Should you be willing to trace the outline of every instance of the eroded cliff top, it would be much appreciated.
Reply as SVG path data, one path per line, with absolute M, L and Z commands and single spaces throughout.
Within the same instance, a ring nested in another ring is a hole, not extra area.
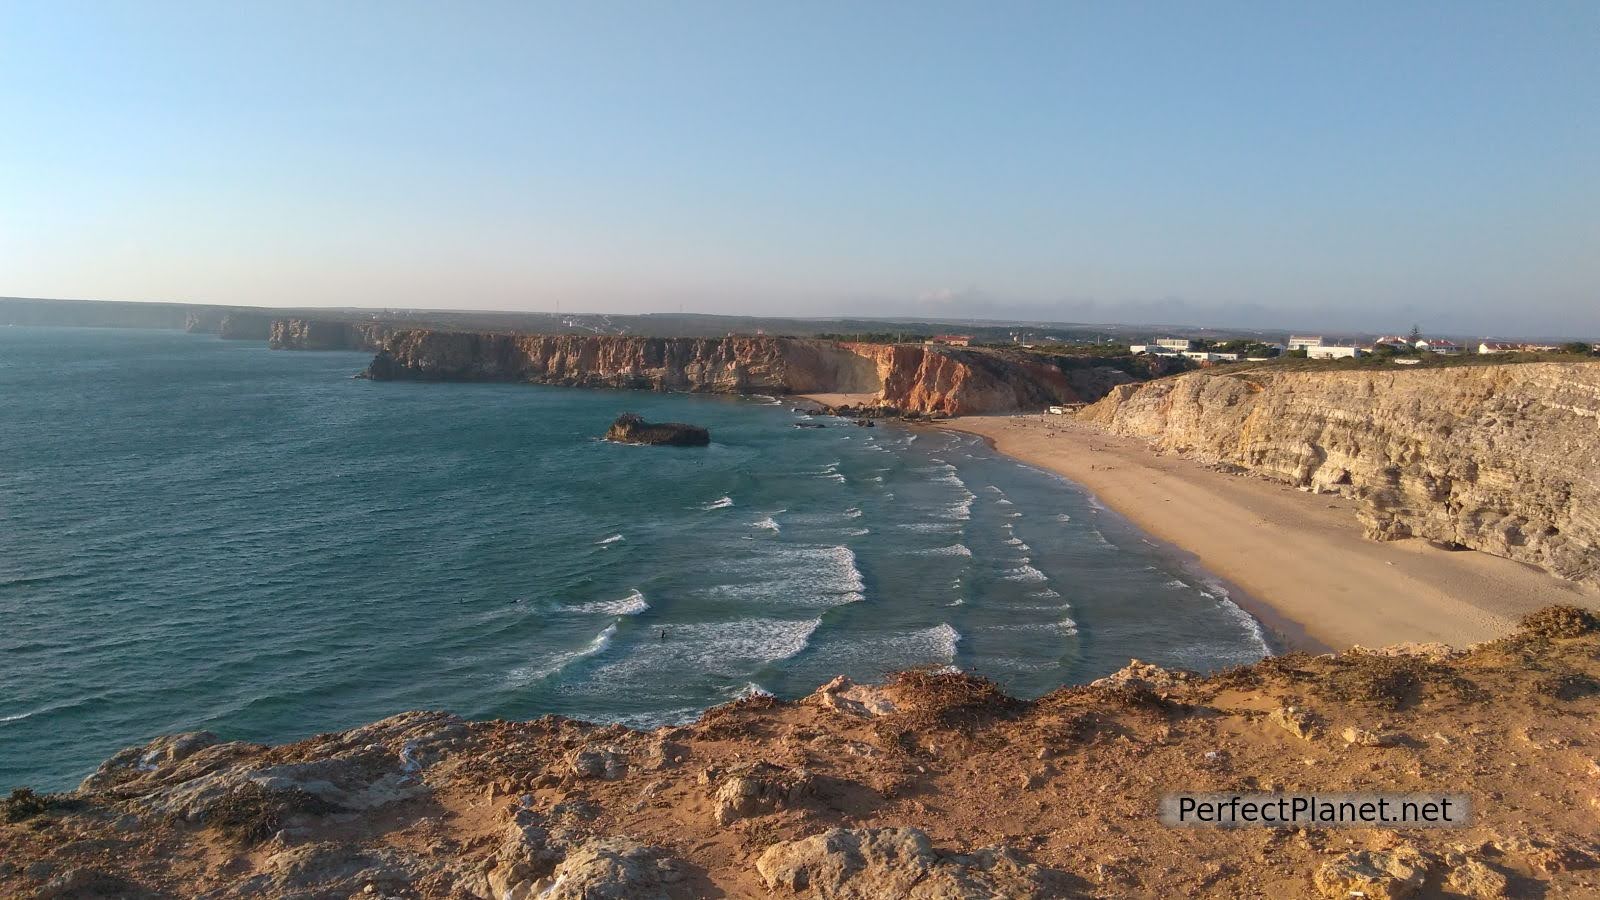
M 447 713 L 408 713 L 360 728 L 276 747 L 225 741 L 204 733 L 167 737 L 114 756 L 74 794 L 11 799 L 0 827 L 0 895 L 20 896 L 752 897 L 1007 897 L 1228 895 L 1343 896 L 1350 890 L 1445 896 L 1591 896 L 1600 889 L 1597 788 L 1600 783 L 1600 632 L 1591 613 L 1555 607 L 1529 618 L 1520 634 L 1463 652 L 1427 646 L 1278 657 L 1204 678 L 1137 663 L 1102 681 L 1022 702 L 969 675 L 912 671 L 875 687 L 839 680 L 796 702 L 753 697 L 709 711 L 692 725 L 639 731 L 548 717 L 528 722 L 468 722 Z M 1166 829 L 1156 821 L 1157 798 L 1175 791 L 1452 791 L 1472 797 L 1475 818 L 1468 828 L 1417 830 Z

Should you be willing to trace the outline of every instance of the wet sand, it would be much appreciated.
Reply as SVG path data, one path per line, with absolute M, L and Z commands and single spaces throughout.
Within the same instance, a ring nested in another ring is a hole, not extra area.
M 1600 594 L 1558 579 L 1530 566 L 1481 553 L 1441 551 L 1420 540 L 1377 542 L 1363 538 L 1354 502 L 1334 495 L 1314 495 L 1258 477 L 1226 474 L 1181 457 L 1158 455 L 1140 441 L 1107 434 L 1096 427 L 1057 415 L 962 417 L 938 425 L 990 438 L 999 452 L 1071 479 L 1148 533 L 1193 555 L 1197 564 L 1243 591 L 1238 600 L 1292 647 L 1380 646 L 1405 641 L 1436 641 L 1462 646 L 1507 635 L 1524 613 L 1552 603 L 1567 602 L 1600 609 Z

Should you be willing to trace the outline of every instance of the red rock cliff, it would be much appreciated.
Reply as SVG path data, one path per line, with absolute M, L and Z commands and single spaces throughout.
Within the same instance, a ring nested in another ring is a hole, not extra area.
M 917 413 L 974 414 L 1011 412 L 1099 397 L 1112 384 L 1133 380 L 1131 376 L 1103 367 L 1060 368 L 1042 357 L 1025 354 L 938 346 L 861 344 L 761 336 L 708 339 L 570 335 L 527 335 L 416 330 L 390 335 L 366 372 L 373 379 L 512 381 L 558 385 L 726 393 L 874 393 L 884 403 Z

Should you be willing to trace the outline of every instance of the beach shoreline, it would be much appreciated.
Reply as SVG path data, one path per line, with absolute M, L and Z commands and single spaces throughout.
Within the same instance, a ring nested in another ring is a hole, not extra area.
M 1363 537 L 1354 501 L 1334 495 L 1311 494 L 1259 477 L 1223 473 L 1196 461 L 1154 452 L 1146 444 L 1064 416 L 1031 415 L 959 417 L 933 426 L 983 437 L 1000 453 L 1072 481 L 1147 534 L 1177 549 L 1200 569 L 1223 582 L 1233 599 L 1289 648 L 1319 651 L 1356 645 L 1375 647 L 1404 642 L 1438 642 L 1460 647 L 1510 634 L 1521 615 L 1557 601 L 1600 608 L 1596 593 L 1523 564 L 1482 553 L 1444 551 L 1419 540 L 1376 542 Z

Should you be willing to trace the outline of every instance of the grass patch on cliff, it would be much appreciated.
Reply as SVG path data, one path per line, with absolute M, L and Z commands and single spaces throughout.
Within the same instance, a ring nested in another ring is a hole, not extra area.
M 31 789 L 23 787 L 12 790 L 8 797 L 0 801 L 0 820 L 9 823 L 21 822 L 43 813 L 50 808 L 51 802 L 47 795 L 39 795 Z
M 1600 630 L 1600 621 L 1593 613 L 1573 605 L 1552 605 L 1529 614 L 1520 621 L 1520 628 L 1523 634 L 1546 639 L 1564 639 L 1581 637 Z
M 324 815 L 337 811 L 338 807 L 305 791 L 297 789 L 275 791 L 252 783 L 234 789 L 208 814 L 206 825 L 237 844 L 250 845 L 266 840 L 286 826 L 287 821 L 297 815 Z
M 895 674 L 888 685 L 899 702 L 904 703 L 902 710 L 894 715 L 897 726 L 911 729 L 960 728 L 986 724 L 1000 718 L 1010 718 L 1019 713 L 1027 704 L 1007 694 L 995 681 L 979 676 L 936 669 L 915 669 Z

